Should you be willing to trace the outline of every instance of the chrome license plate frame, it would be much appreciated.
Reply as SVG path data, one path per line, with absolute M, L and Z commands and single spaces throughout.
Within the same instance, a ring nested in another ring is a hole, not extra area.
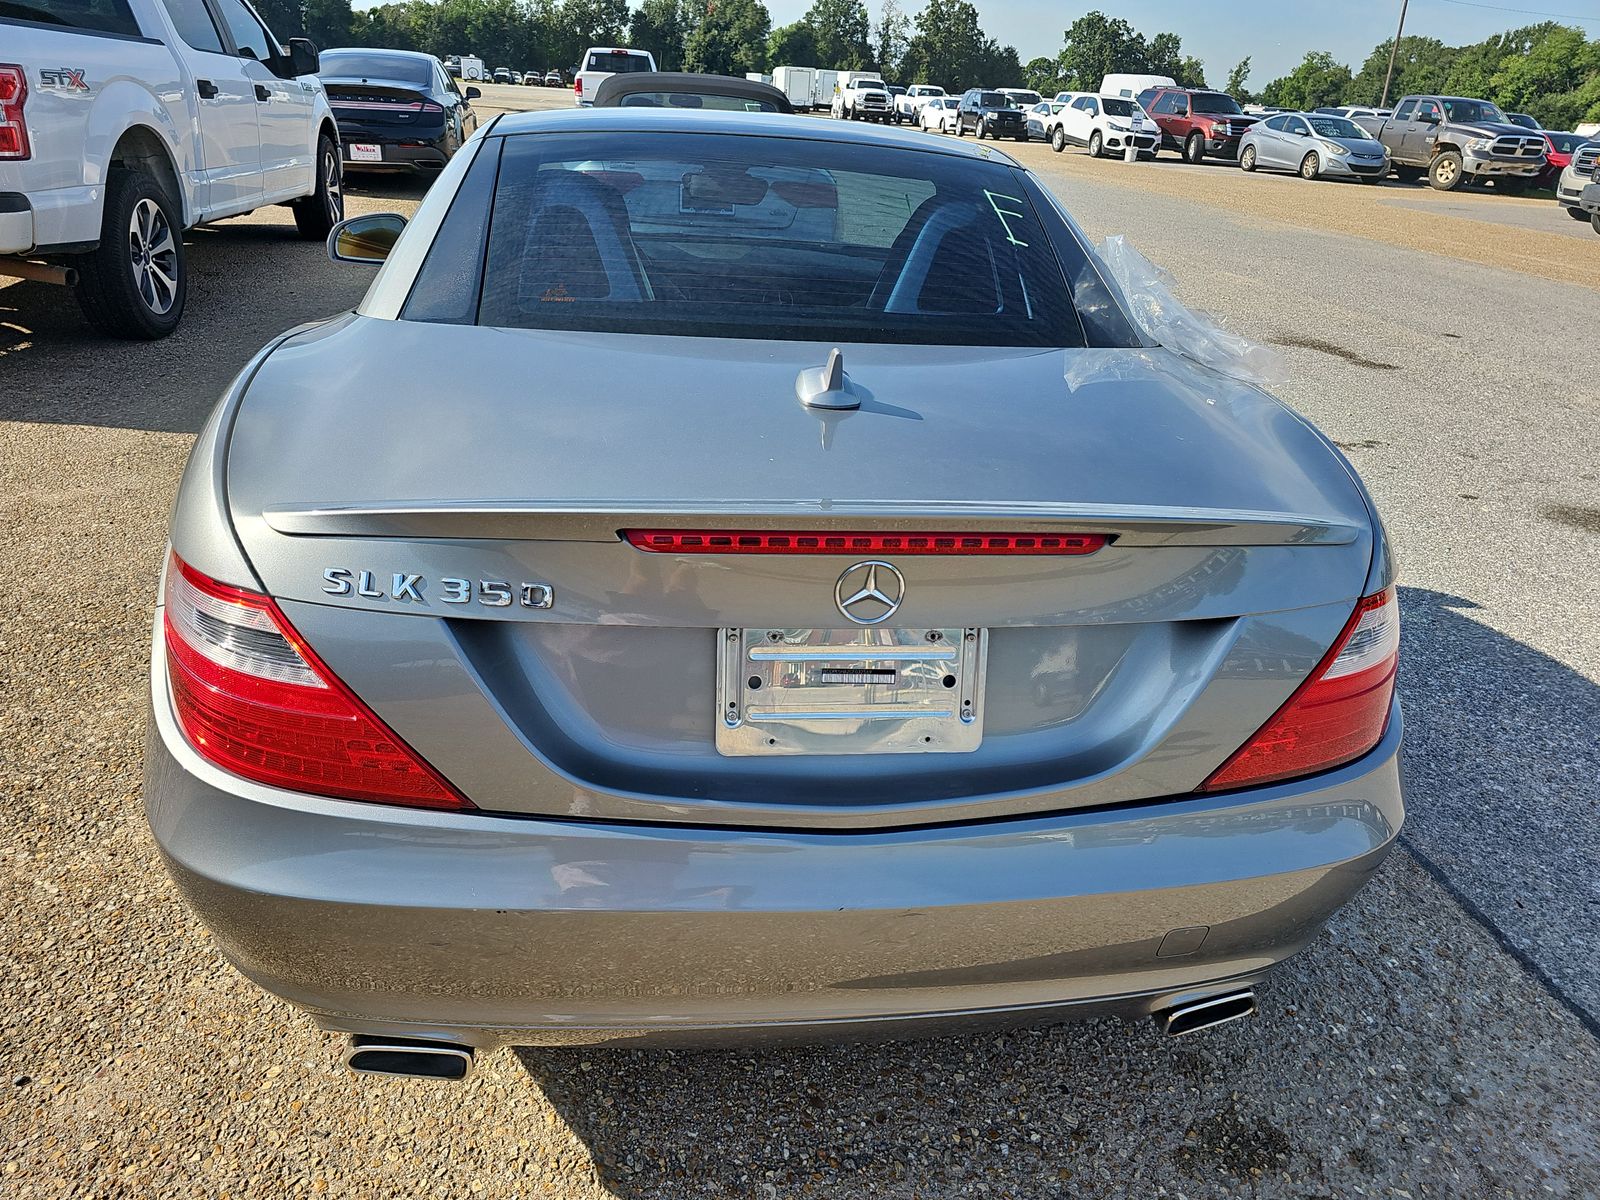
M 969 753 L 981 745 L 987 638 L 979 628 L 893 629 L 873 627 L 845 629 L 723 628 L 718 636 L 716 748 L 723 756 L 840 755 L 908 753 Z

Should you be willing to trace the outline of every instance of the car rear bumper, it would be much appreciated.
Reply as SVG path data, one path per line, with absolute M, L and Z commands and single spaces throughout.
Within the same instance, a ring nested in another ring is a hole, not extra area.
M 0 254 L 19 254 L 31 250 L 35 244 L 33 210 L 27 196 L 20 193 L 0 193 Z
M 473 1045 L 646 1041 L 668 1044 L 919 1033 L 969 1021 L 1040 1021 L 1101 1012 L 1148 1013 L 1246 984 L 1305 945 L 1387 855 L 1403 821 L 1398 707 L 1382 744 L 1362 760 L 1313 778 L 1230 795 L 1194 797 L 1022 820 L 867 833 L 747 831 L 437 813 L 303 796 L 244 782 L 202 761 L 178 733 L 158 661 L 146 758 L 145 812 L 174 880 L 226 954 L 253 982 L 310 1012 L 327 1030 L 447 1038 Z
M 346 171 L 439 171 L 448 163 L 449 156 L 446 146 L 446 135 L 419 138 L 413 134 L 402 138 L 390 133 L 340 123 L 339 130 Z M 382 161 L 357 160 L 351 157 L 355 144 L 380 146 L 383 157 Z

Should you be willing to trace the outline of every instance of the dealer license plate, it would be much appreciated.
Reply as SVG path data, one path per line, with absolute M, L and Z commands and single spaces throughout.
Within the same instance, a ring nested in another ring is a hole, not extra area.
M 382 161 L 383 156 L 381 145 L 373 144 L 352 143 L 349 148 L 351 152 L 351 161 Z
M 728 756 L 971 752 L 981 744 L 986 641 L 984 631 L 974 628 L 841 630 L 756 628 L 719 630 L 717 750 Z

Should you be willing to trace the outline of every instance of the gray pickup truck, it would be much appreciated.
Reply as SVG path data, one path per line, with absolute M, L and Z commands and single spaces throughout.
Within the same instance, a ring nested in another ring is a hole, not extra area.
M 1388 150 L 1397 175 L 1404 181 L 1415 181 L 1425 173 L 1432 188 L 1448 192 L 1468 183 L 1494 178 L 1498 189 L 1521 192 L 1546 165 L 1546 145 L 1543 136 L 1510 122 L 1497 106 L 1485 100 L 1435 95 L 1404 96 L 1388 119 L 1357 118 Z

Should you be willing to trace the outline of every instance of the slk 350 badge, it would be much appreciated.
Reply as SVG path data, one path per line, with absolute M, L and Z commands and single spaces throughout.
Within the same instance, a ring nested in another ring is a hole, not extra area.
M 441 577 L 434 581 L 413 573 L 380 574 L 372 571 L 330 567 L 322 572 L 324 593 L 335 596 L 348 596 L 405 603 L 428 604 L 431 597 L 444 604 L 462 605 L 474 602 L 491 607 L 510 607 L 514 605 L 536 609 L 550 609 L 553 605 L 553 589 L 548 584 L 486 579 L 471 580 L 458 577 Z

